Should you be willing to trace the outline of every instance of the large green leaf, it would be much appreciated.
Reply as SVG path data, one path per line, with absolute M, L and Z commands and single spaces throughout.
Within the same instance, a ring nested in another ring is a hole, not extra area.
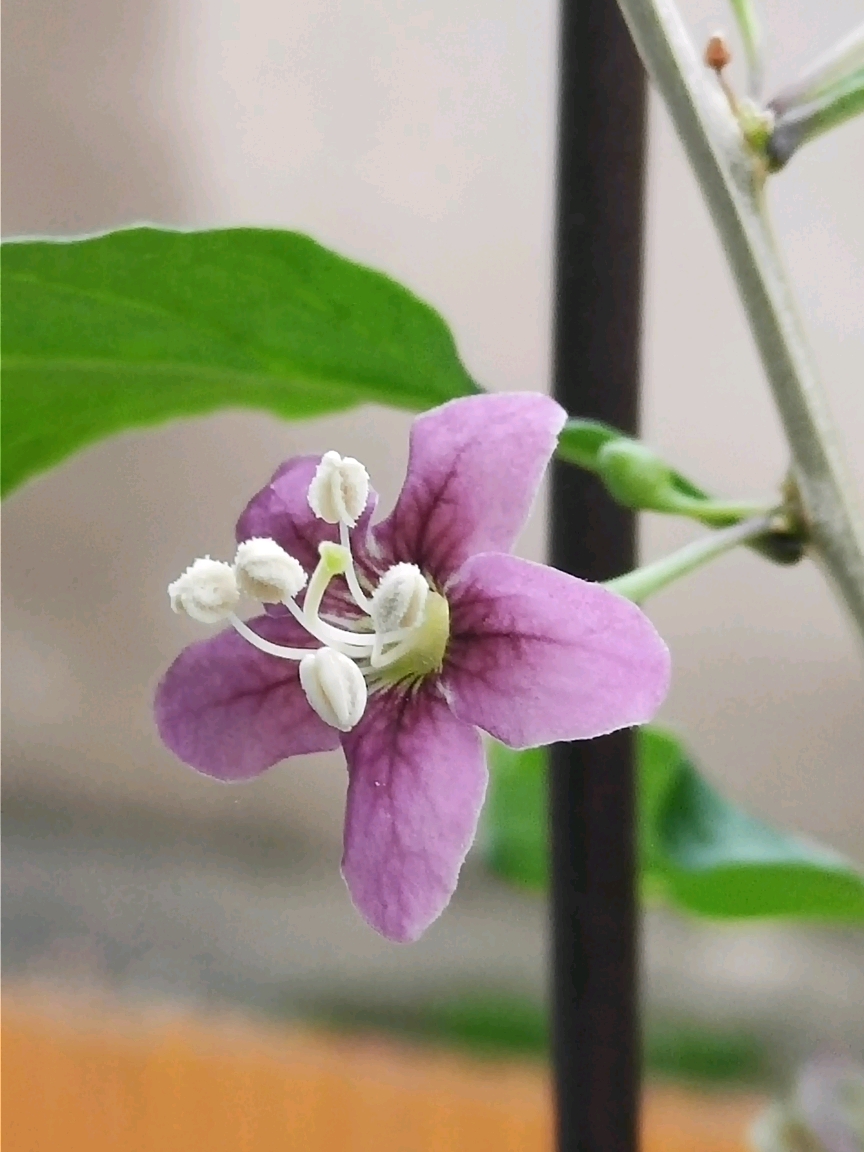
M 651 726 L 640 729 L 637 744 L 638 755 L 640 868 L 643 892 L 689 912 L 717 918 L 781 917 L 840 922 L 864 921 L 864 873 L 839 854 L 798 836 L 773 829 L 727 802 L 705 781 L 673 735 Z M 491 869 L 508 880 L 532 888 L 544 888 L 548 872 L 546 817 L 545 757 L 541 749 L 518 754 L 494 744 L 490 748 L 491 787 L 485 827 L 486 858 Z
M 227 407 L 258 408 L 292 419 L 373 401 L 417 410 L 479 390 L 460 361 L 452 338 L 440 315 L 388 277 L 353 263 L 296 233 L 247 228 L 183 233 L 140 227 L 78 241 L 16 241 L 3 246 L 4 443 L 3 492 L 93 441 L 124 429 Z

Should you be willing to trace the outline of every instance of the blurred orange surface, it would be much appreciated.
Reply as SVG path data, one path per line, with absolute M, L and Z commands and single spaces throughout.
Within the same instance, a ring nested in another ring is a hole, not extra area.
M 540 1064 L 483 1060 L 368 1038 L 360 1039 L 223 1017 L 208 1018 L 174 1010 L 134 1009 L 93 1001 L 30 993 L 6 993 L 3 1018 L 4 1096 L 3 1137 L 6 1152 L 282 1152 L 386 1152 L 550 1152 L 552 1145 L 551 1099 L 547 1073 Z M 674 1087 L 648 1086 L 643 1109 L 643 1152 L 746 1152 L 744 1132 L 763 1102 L 755 1096 L 701 1094 Z

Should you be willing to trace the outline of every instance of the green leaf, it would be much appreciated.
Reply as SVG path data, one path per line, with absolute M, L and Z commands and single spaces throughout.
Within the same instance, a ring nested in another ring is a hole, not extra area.
M 854 865 L 833 851 L 795 835 L 779 831 L 729 804 L 703 779 L 679 747 L 677 754 L 655 760 L 653 767 L 659 778 L 652 787 L 665 789 L 652 832 L 659 850 L 658 867 L 668 898 L 678 906 L 702 915 L 723 918 L 786 917 L 832 921 L 864 921 L 864 876 Z M 643 761 L 642 772 L 650 771 Z
M 388 277 L 360 266 L 295 233 L 248 228 L 183 233 L 140 227 L 76 241 L 17 241 L 3 246 L 4 441 L 3 492 L 92 442 L 127 428 L 233 407 L 257 408 L 292 420 L 371 401 L 420 410 L 479 390 L 460 361 L 451 335 L 439 314 Z
M 776 830 L 728 803 L 702 778 L 674 735 L 652 726 L 641 728 L 637 738 L 638 776 L 639 858 L 643 892 L 691 913 L 718 918 L 779 917 L 837 922 L 864 921 L 864 875 L 855 865 L 833 851 L 795 835 Z M 485 819 L 486 858 L 490 868 L 505 879 L 532 888 L 542 888 L 548 875 L 545 769 L 545 752 L 541 748 L 519 753 L 492 744 L 488 753 L 491 773 L 490 798 Z
M 647 725 L 638 730 L 636 745 L 638 776 L 638 836 L 640 871 L 646 875 L 662 872 L 665 861 L 664 847 L 659 832 L 668 794 L 674 782 L 674 770 L 681 760 L 681 749 L 676 737 L 669 732 L 658 727 Z
M 490 772 L 490 783 L 485 812 L 486 848 L 488 865 L 498 875 L 518 885 L 543 890 L 548 880 L 546 757 L 545 749 L 539 748 L 516 752 L 496 742 L 490 742 L 487 749 Z

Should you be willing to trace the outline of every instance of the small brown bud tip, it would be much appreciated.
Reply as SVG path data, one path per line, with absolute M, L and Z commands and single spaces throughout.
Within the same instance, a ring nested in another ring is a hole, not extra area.
M 719 74 L 731 61 L 731 52 L 725 39 L 720 33 L 711 36 L 706 47 L 704 57 L 706 65 Z

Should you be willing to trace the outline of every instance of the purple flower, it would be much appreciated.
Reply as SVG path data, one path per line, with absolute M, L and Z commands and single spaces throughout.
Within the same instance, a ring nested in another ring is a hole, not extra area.
M 667 693 L 669 652 L 647 618 L 634 604 L 603 588 L 508 554 L 528 514 L 566 415 L 557 403 L 540 394 L 500 394 L 456 400 L 417 418 L 412 428 L 407 478 L 392 514 L 373 526 L 375 499 L 362 465 L 333 454 L 289 460 L 250 503 L 237 523 L 238 553 L 233 569 L 210 559 L 197 561 L 169 590 L 173 606 L 206 621 L 229 617 L 235 627 L 184 650 L 156 691 L 156 719 L 163 741 L 187 764 L 222 781 L 248 779 L 289 756 L 344 747 L 349 777 L 342 871 L 355 905 L 373 928 L 394 941 L 414 941 L 447 905 L 475 831 L 488 780 L 480 728 L 514 749 L 591 737 L 650 720 Z M 266 613 L 244 625 L 230 613 L 243 591 L 269 603 Z

